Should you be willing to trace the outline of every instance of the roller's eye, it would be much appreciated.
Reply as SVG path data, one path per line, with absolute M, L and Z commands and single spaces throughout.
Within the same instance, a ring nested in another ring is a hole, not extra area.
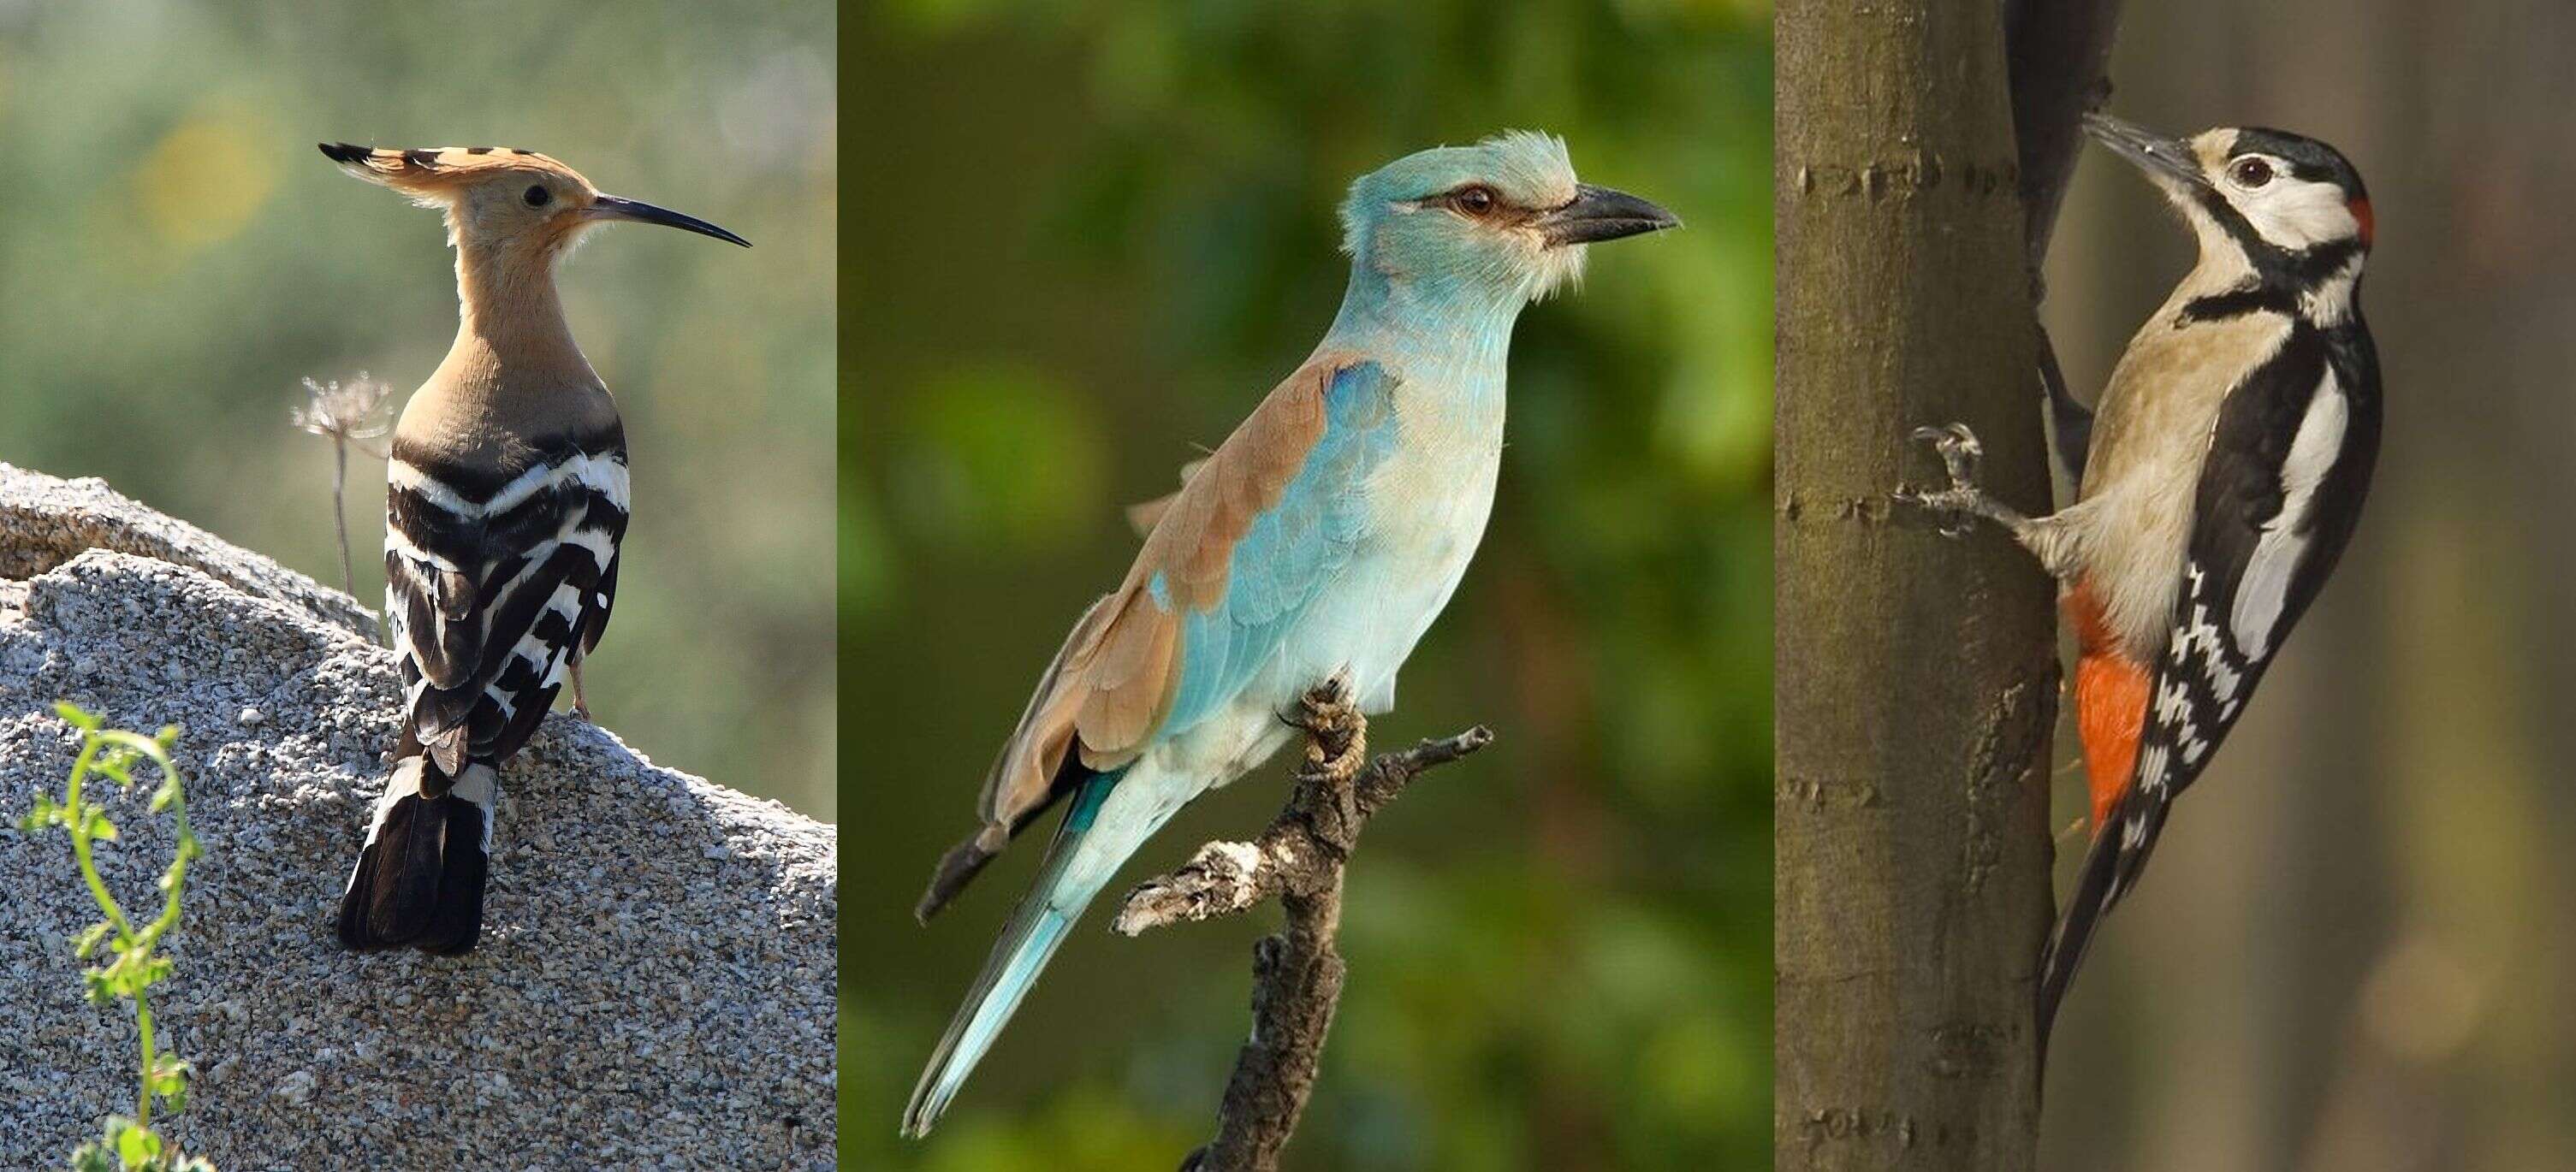
M 545 207 L 551 200 L 551 193 L 544 185 L 532 185 L 523 193 L 523 200 L 529 207 Z
M 1495 192 L 1489 187 L 1480 184 L 1466 187 L 1455 192 L 1452 197 L 1452 203 L 1460 211 L 1470 216 L 1479 217 L 1487 215 L 1496 207 L 1498 202 Z
M 2265 186 L 2274 178 L 2274 168 L 2262 158 L 2249 156 L 2238 160 L 2231 164 L 2228 174 L 2232 182 L 2241 188 L 2253 189 Z

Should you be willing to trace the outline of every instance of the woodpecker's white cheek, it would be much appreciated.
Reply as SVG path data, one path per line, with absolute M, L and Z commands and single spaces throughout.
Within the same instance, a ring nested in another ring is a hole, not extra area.
M 2239 196 L 2237 202 L 2254 228 L 2266 241 L 2293 252 L 2331 241 L 2358 237 L 2359 227 L 2340 188 L 2332 184 L 2284 179 L 2261 191 Z

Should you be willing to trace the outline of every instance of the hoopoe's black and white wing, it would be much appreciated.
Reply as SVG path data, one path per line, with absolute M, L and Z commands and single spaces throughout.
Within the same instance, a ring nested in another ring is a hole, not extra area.
M 365 950 L 409 945 L 437 953 L 463 953 L 477 940 L 501 765 L 522 748 L 552 705 L 572 666 L 596 646 L 609 614 L 628 511 L 628 479 L 622 430 L 613 424 L 595 433 L 512 447 L 521 456 L 497 467 L 451 457 L 398 436 L 391 450 L 386 550 L 387 606 L 402 686 L 403 719 L 396 762 L 343 900 L 337 932 L 348 947 Z
M 2196 779 L 2231 728 L 2288 632 L 2316 597 L 2354 531 L 2375 462 L 2382 428 L 2379 375 L 2371 341 L 2357 318 L 2330 328 L 2296 319 L 2281 348 L 2226 395 L 2197 483 L 2187 557 L 2166 644 L 2155 666 L 2132 781 L 2102 823 L 2043 960 L 2038 1017 L 2042 1038 L 2099 922 L 2133 886 L 2157 840 L 2173 799 Z
M 498 764 L 518 752 L 551 706 L 571 665 L 595 646 L 608 617 L 628 511 L 628 479 L 622 430 L 545 444 L 520 466 L 479 470 L 395 445 L 388 506 L 387 603 L 403 677 L 406 732 L 442 771 L 454 775 L 470 759 Z

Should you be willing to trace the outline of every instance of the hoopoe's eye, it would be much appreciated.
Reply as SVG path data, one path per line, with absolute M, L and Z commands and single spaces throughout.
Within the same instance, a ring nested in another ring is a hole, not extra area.
M 1451 196 L 1451 203 L 1461 211 L 1471 216 L 1481 217 L 1490 213 L 1498 202 L 1495 192 L 1489 187 L 1479 184 L 1460 189 Z
M 523 200 L 529 207 L 545 207 L 551 200 L 551 192 L 542 185 L 532 185 L 523 193 Z
M 2236 160 L 2230 165 L 2228 174 L 2231 181 L 2240 187 L 2248 189 L 2259 188 L 2269 183 L 2274 177 L 2274 171 L 2271 165 L 2263 158 L 2250 156 Z

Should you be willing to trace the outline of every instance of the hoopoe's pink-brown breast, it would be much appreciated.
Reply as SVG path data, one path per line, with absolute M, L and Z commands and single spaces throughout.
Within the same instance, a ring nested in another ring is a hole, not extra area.
M 1343 359 L 1319 354 L 1271 392 L 1221 446 L 1190 473 L 1181 491 L 1161 506 L 1134 564 L 1118 589 L 1084 614 L 1046 674 L 988 781 L 984 802 L 987 822 L 1013 827 L 1052 800 L 1051 786 L 1068 753 L 1078 752 L 1083 766 L 1106 771 L 1131 762 L 1161 725 L 1177 687 L 1185 615 L 1214 609 L 1227 592 L 1235 549 L 1258 517 L 1277 504 L 1325 432 L 1327 390 Z

